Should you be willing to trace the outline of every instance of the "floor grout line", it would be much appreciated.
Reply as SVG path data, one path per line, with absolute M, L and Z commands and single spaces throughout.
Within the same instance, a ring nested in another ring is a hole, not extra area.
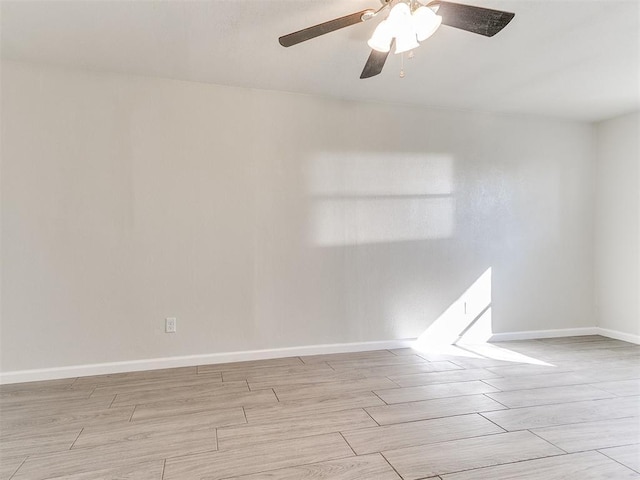
M 275 390 L 275 388 L 271 388 L 271 389 L 274 394 L 276 398 L 278 403 L 280 403 L 280 400 Z
M 8 477 L 8 480 L 11 480 L 16 474 L 24 464 L 30 456 L 28 454 L 23 460 L 13 473 Z
M 510 432 L 492 420 L 483 415 L 483 412 L 476 412 L 476 414 L 477 414 L 488 421 L 495 425 L 499 428 L 505 433 Z
M 362 407 L 362 409 L 377 425 L 378 426 L 382 426 L 375 419 L 366 409 L 366 407 Z
M 600 450 L 604 450 L 606 449 L 606 448 L 594 450 L 595 451 L 609 459 L 633 471 L 640 474 L 640 469 L 637 470 L 623 463 L 612 457 L 611 457 L 602 451 Z M 634 446 L 638 446 L 638 444 L 630 444 Z M 618 447 L 606 447 L 609 448 L 620 448 Z
M 383 452 L 379 452 L 379 453 L 385 461 L 390 467 L 396 473 L 400 479 L 401 479 L 405 478 L 403 477 L 402 476 L 390 462 L 386 457 Z
M 371 393 L 372 393 L 377 397 L 386 405 L 391 405 L 388 403 L 374 391 L 371 391 Z M 407 403 L 409 403 L 408 401 Z
M 84 430 L 84 427 L 83 427 L 78 434 L 75 439 L 72 443 L 70 447 L 69 446 L 69 450 L 72 450 L 73 447 Z
M 337 433 L 338 433 L 349 447 L 353 453 L 355 455 L 353 456 L 358 456 L 357 454 L 351 445 L 348 441 L 344 436 L 342 432 L 338 431 Z
M 523 431 L 526 431 L 535 436 L 539 438 L 550 445 L 560 450 L 566 454 L 571 453 L 567 451 L 552 442 L 537 434 L 530 429 L 527 429 Z M 571 452 L 574 453 L 576 452 Z

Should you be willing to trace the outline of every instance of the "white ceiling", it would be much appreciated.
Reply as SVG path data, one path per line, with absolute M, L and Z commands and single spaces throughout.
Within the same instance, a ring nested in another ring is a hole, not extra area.
M 344 29 L 287 49 L 278 45 L 278 36 L 330 19 L 379 5 L 379 0 L 299 0 L 109 1 L 102 0 L 62 1 L 1 1 L 1 49 L 3 58 L 221 84 L 323 95 L 337 98 L 391 102 L 458 109 L 546 115 L 588 121 L 595 121 L 640 109 L 640 0 L 460 0 L 460 2 L 516 12 L 516 17 L 498 36 L 487 38 L 444 26 L 418 49 L 414 59 L 405 61 L 406 78 L 399 78 L 400 57 L 391 54 L 382 75 L 364 81 L 358 78 L 369 52 L 366 42 L 375 26 L 375 20 Z

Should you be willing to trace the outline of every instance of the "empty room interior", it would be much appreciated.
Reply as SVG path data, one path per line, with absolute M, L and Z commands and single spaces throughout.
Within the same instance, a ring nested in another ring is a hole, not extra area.
M 617 0 L 341 0 L 0 0 L 0 480 L 553 480 L 640 479 L 640 0 Z

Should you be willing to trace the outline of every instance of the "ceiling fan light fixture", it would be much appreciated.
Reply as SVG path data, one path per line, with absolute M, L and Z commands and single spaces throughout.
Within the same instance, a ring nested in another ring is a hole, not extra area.
M 429 7 L 421 6 L 413 13 L 412 18 L 417 38 L 417 40 L 421 42 L 432 36 L 442 23 L 442 17 L 438 15 Z
M 383 20 L 376 28 L 373 33 L 371 38 L 367 42 L 370 48 L 380 52 L 387 52 L 390 50 L 391 44 L 393 38 L 393 34 L 389 24 L 387 20 Z

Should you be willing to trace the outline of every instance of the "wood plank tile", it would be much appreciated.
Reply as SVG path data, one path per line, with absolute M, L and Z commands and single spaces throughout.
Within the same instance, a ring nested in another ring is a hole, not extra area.
M 177 400 L 163 401 L 137 405 L 132 418 L 133 421 L 145 419 L 165 417 L 165 416 L 191 414 L 201 412 L 207 412 L 236 407 L 263 405 L 279 402 L 272 390 L 260 390 L 260 391 L 240 393 L 207 397 L 185 398 Z
M 270 377 L 281 378 L 293 375 L 297 376 L 308 375 L 320 375 L 324 373 L 331 373 L 335 371 L 326 363 L 318 363 L 309 365 L 302 364 L 266 367 L 257 367 L 242 369 L 237 369 L 221 374 L 225 382 L 246 380 L 249 381 L 260 381 Z
M 0 455 L 3 457 L 9 457 L 35 455 L 68 450 L 81 432 L 81 427 L 74 429 L 58 429 L 53 431 L 37 432 L 17 432 L 9 436 L 4 436 L 0 444 Z
M 75 382 L 76 378 L 66 378 L 64 379 L 60 379 L 30 382 L 7 384 L 0 384 L 0 396 L 11 393 L 18 392 L 45 392 L 53 390 L 54 391 L 61 389 L 68 389 Z
M 366 378 L 368 379 L 348 380 L 333 382 L 329 382 L 318 384 L 302 384 L 290 386 L 282 386 L 274 388 L 276 394 L 281 401 L 286 401 L 301 400 L 316 397 L 323 397 L 355 392 L 360 391 L 369 391 L 377 389 L 391 388 L 397 386 L 393 382 L 386 378 Z
M 639 362 L 636 357 L 620 356 L 616 356 L 608 359 L 584 358 L 578 361 L 572 360 L 559 362 L 560 367 L 566 369 L 570 368 L 575 371 L 588 375 L 595 381 L 624 380 L 634 378 L 637 371 Z M 606 370 L 618 370 L 619 368 L 625 375 L 619 374 L 610 379 L 602 376 Z M 593 374 L 599 374 L 595 378 Z
M 368 351 L 330 354 L 306 356 L 299 357 L 306 364 L 330 362 L 350 361 L 370 359 L 381 358 L 389 358 L 395 356 L 387 350 L 374 350 L 372 351 Z
M 506 409 L 506 407 L 483 395 L 466 395 L 466 396 L 443 398 L 407 403 L 369 407 L 365 409 L 380 425 L 385 425 L 444 417 Z
M 618 359 L 622 356 L 632 359 L 636 359 L 640 354 L 640 350 L 637 346 L 632 348 L 616 348 L 610 349 L 588 350 L 554 353 L 548 353 L 543 359 L 551 363 L 583 362 L 608 361 L 614 361 Z
M 428 361 L 417 355 L 412 355 L 398 356 L 392 355 L 383 357 L 366 359 L 354 360 L 330 361 L 328 363 L 331 367 L 338 371 L 348 369 L 362 369 L 371 368 L 394 365 L 421 364 L 429 363 Z
M 503 391 L 532 389 L 545 387 L 562 386 L 584 384 L 589 383 L 589 379 L 583 375 L 573 372 L 563 372 L 561 373 L 549 374 L 541 376 L 539 375 L 499 378 L 490 378 L 485 380 L 485 382 Z
M 112 447 L 119 447 L 124 456 L 132 449 L 138 449 L 145 443 L 157 445 L 158 452 L 163 451 L 165 456 L 176 455 L 174 448 L 166 449 L 164 445 L 171 442 L 172 438 L 179 438 L 181 444 L 190 443 L 186 452 L 208 451 L 216 449 L 216 423 L 190 424 L 182 417 L 176 420 L 173 416 L 174 422 L 161 423 L 158 419 L 155 424 L 129 424 L 115 428 L 106 429 L 102 428 L 94 428 L 84 429 L 73 446 L 72 450 L 77 450 L 94 447 L 100 447 L 108 445 Z M 182 448 L 178 454 L 185 452 Z
M 109 408 L 115 396 L 111 396 L 76 399 L 67 399 L 63 401 L 53 402 L 47 399 L 41 400 L 32 400 L 0 409 L 4 418 L 8 419 L 20 419 L 30 415 L 37 416 L 64 414 L 71 412 L 90 411 L 96 409 L 104 409 Z
M 11 434 L 16 431 L 29 432 L 43 432 L 47 430 L 63 427 L 69 429 L 108 424 L 125 423 L 129 421 L 134 410 L 133 406 L 126 407 L 78 411 L 77 413 L 71 412 L 66 412 L 49 415 L 33 415 L 13 416 L 9 418 L 0 414 L 0 438 L 7 434 Z
M 506 430 L 511 431 L 592 421 L 596 419 L 612 419 L 623 418 L 640 415 L 640 400 L 632 398 L 612 398 L 605 399 L 537 406 L 490 412 L 484 412 L 482 415 Z
M 640 473 L 640 442 L 635 444 L 598 450 L 601 452 L 601 453 L 614 460 L 639 473 Z
M 326 370 L 309 373 L 297 373 L 286 375 L 275 375 L 277 376 L 264 375 L 259 378 L 253 378 L 248 380 L 251 390 L 277 387 L 287 385 L 319 383 L 335 382 L 357 380 L 369 378 L 375 378 L 386 377 L 390 375 L 398 375 L 429 372 L 437 372 L 445 370 L 459 370 L 461 368 L 449 362 L 425 362 L 423 363 L 414 363 L 395 365 L 384 365 L 375 367 L 346 369 L 335 371 L 327 364 L 312 364 L 309 366 L 324 365 L 330 370 Z
M 422 362 L 392 365 L 383 365 L 372 367 L 360 367 L 351 371 L 357 372 L 368 377 L 375 376 L 395 376 L 416 374 L 423 373 L 454 371 L 461 371 L 460 367 L 449 361 L 435 361 L 433 362 Z
M 164 465 L 164 460 L 156 460 L 154 461 L 131 464 L 113 468 L 108 468 L 67 475 L 63 477 L 56 477 L 60 480 L 153 480 L 162 480 L 162 476 Z
M 200 387 L 204 387 L 209 386 L 213 387 L 222 385 L 222 374 L 213 374 L 211 375 L 192 375 L 181 378 L 172 378 L 168 379 L 164 378 L 123 383 L 124 384 L 114 384 L 98 386 L 94 390 L 93 395 L 108 395 L 132 393 L 139 393 L 147 391 L 155 391 L 169 389 Z
M 168 415 L 163 417 L 137 418 L 132 418 L 129 425 L 153 425 L 159 422 L 181 422 L 184 424 L 202 424 L 206 423 L 219 427 L 246 424 L 246 418 L 242 407 L 230 407 L 232 408 L 214 409 L 210 409 L 206 411 L 198 412 L 190 412 L 179 415 Z
M 216 450 L 215 429 L 194 429 L 185 428 L 177 431 L 137 438 L 133 435 L 122 442 L 105 443 L 100 446 L 76 448 L 51 454 L 30 456 L 17 472 L 12 480 L 42 480 L 103 470 L 127 468 L 136 464 L 164 459 L 173 456 L 185 455 Z
M 185 376 L 196 375 L 197 371 L 196 367 L 179 367 L 177 368 L 152 370 L 138 371 L 110 374 L 80 377 L 73 383 L 74 388 L 84 385 L 99 386 L 113 384 L 125 384 L 130 382 L 134 382 L 138 383 L 148 381 L 155 379 L 161 380 L 175 378 L 184 378 Z
M 630 417 L 621 419 L 605 420 L 533 429 L 532 432 L 569 453 L 586 450 L 620 446 L 631 444 L 640 443 L 640 417 Z
M 475 414 L 442 418 L 368 428 L 358 430 L 341 432 L 349 444 L 358 455 L 445 441 L 482 435 L 489 435 L 503 432 L 503 430 L 479 415 Z
M 29 457 L 10 480 L 46 480 L 62 478 L 72 478 L 93 479 L 96 472 L 124 472 L 131 471 L 136 472 L 136 468 L 141 464 L 153 465 L 164 461 L 162 457 L 148 450 L 140 450 L 138 455 L 131 453 L 123 457 L 120 449 L 108 447 L 110 448 L 94 448 L 73 450 L 60 453 Z
M 578 368 L 574 366 L 545 365 L 517 364 L 513 365 L 491 367 L 487 367 L 488 370 L 494 373 L 498 376 L 504 377 L 541 375 L 554 374 L 566 372 L 574 372 L 578 370 Z
M 324 435 L 267 443 L 239 449 L 187 456 L 168 459 L 165 466 L 164 480 L 188 480 L 205 478 L 209 480 L 217 480 L 234 476 L 250 474 L 336 459 L 353 456 L 353 452 L 338 432 Z
M 631 365 L 614 368 L 608 367 L 602 368 L 602 364 L 597 364 L 593 366 L 596 368 L 591 368 L 583 373 L 593 382 L 602 382 L 617 381 L 637 379 L 640 378 L 640 361 L 634 361 Z
M 119 443 L 123 445 L 128 442 L 157 441 L 159 442 L 167 436 L 176 436 L 186 439 L 202 431 L 202 435 L 197 434 L 197 438 L 202 438 L 206 444 L 206 450 L 212 450 L 210 439 L 215 442 L 215 433 L 216 427 L 246 424 L 242 407 L 233 408 L 189 415 L 173 416 L 148 420 L 130 422 L 114 426 L 98 427 L 89 427 L 84 429 L 74 444 L 73 449 L 102 446 L 108 444 Z M 131 445 L 136 448 L 137 443 Z M 212 444 L 215 450 L 215 443 Z
M 73 390 L 69 389 L 65 389 L 57 391 L 35 392 L 28 392 L 18 391 L 7 393 L 4 397 L 0 399 L 0 408 L 3 410 L 19 409 L 23 407 L 26 402 L 37 402 L 41 403 L 49 402 L 53 403 L 87 399 L 92 394 L 93 388 L 87 386 L 86 388 Z
M 600 341 L 606 338 L 600 335 L 580 335 L 582 336 L 559 337 L 545 338 L 537 339 L 537 342 L 543 343 L 543 344 L 562 345 L 573 343 L 587 342 L 594 341 Z
M 418 446 L 383 452 L 383 454 L 404 480 L 416 480 L 421 478 L 496 465 L 562 454 L 561 450 L 553 446 L 529 432 L 512 432 Z
M 515 364 L 524 364 L 524 362 L 516 362 L 507 360 L 490 358 L 486 357 L 476 358 L 461 357 L 452 359 L 450 361 L 463 368 L 469 369 L 476 368 L 485 368 L 503 366 L 511 366 Z
M 413 348 L 408 347 L 406 348 L 390 349 L 388 351 L 395 355 L 401 356 L 402 355 L 412 355 L 420 353 L 418 351 L 413 349 Z
M 640 396 L 640 379 L 634 379 L 630 380 L 625 380 L 610 382 L 601 382 L 592 384 L 593 387 L 603 390 L 618 396 Z
M 373 391 L 388 404 L 411 402 L 430 399 L 494 392 L 499 390 L 481 381 L 470 381 L 468 382 L 460 382 L 411 387 L 397 388 Z
M 335 396 L 321 397 L 315 397 L 311 399 L 303 400 L 296 400 L 288 402 L 281 402 L 274 404 L 251 407 L 245 407 L 246 416 L 249 423 L 254 424 L 269 422 L 292 417 L 299 417 L 305 415 L 316 415 L 330 412 L 381 405 L 386 405 L 383 401 L 370 391 L 363 391 L 344 394 Z
M 630 343 L 619 340 L 608 338 L 603 338 L 599 340 L 595 340 L 588 342 L 574 342 L 569 344 L 565 344 L 565 349 L 570 351 L 593 350 L 603 349 L 620 348 L 633 348 L 636 346 Z
M 207 397 L 211 398 L 219 396 L 229 396 L 238 393 L 244 393 L 249 391 L 249 387 L 244 380 L 239 382 L 231 382 L 194 385 L 188 388 L 183 387 L 173 388 L 166 388 L 159 390 L 130 391 L 129 393 L 118 393 L 112 404 L 113 407 L 141 404 L 146 404 L 155 402 L 159 399 L 165 401 L 178 400 L 186 397 L 190 398 Z
M 346 430 L 377 426 L 376 422 L 362 409 L 355 409 L 296 417 L 280 418 L 271 423 L 251 424 L 222 428 L 218 428 L 218 450 L 227 450 L 258 443 L 325 434 Z
M 231 478 L 227 480 L 303 480 L 307 479 L 318 480 L 402 480 L 380 454 L 352 457 L 293 467 L 272 471 Z
M 571 402 L 578 401 L 594 400 L 614 397 L 614 395 L 599 389 L 586 385 L 576 385 L 574 386 L 565 386 L 512 391 L 507 392 L 487 393 L 489 397 L 497 401 L 510 408 Z
M 442 480 L 475 480 L 479 479 L 504 480 L 522 479 L 533 480 L 635 480 L 640 479 L 640 475 L 618 464 L 595 452 L 586 452 L 525 461 L 478 469 L 442 476 Z
M 256 390 L 270 388 L 275 388 L 300 385 L 306 385 L 342 382 L 356 380 L 361 380 L 368 377 L 355 370 L 341 372 L 337 372 L 331 369 L 322 373 L 304 374 L 297 374 L 285 376 L 266 376 L 261 379 L 249 380 L 248 383 L 251 390 Z M 385 377 L 381 373 L 375 377 Z
M 465 382 L 467 381 L 499 378 L 497 375 L 485 369 L 460 369 L 458 370 L 408 375 L 401 375 L 389 376 L 390 379 L 402 387 L 407 387 L 443 383 Z
M 38 384 L 41 382 L 31 382 L 23 384 L 0 385 L 0 401 L 5 400 L 17 399 L 42 398 L 50 395 L 54 397 L 60 394 L 77 394 L 83 391 L 87 393 L 87 397 L 92 392 L 93 386 L 86 386 L 82 388 L 73 389 L 70 382 L 63 383 L 44 381 L 42 386 Z
M 286 357 L 284 358 L 278 358 L 250 361 L 226 363 L 203 365 L 197 367 L 198 374 L 223 373 L 235 371 L 239 371 L 256 368 L 263 368 L 279 366 L 293 366 L 300 365 L 303 363 L 300 357 Z

